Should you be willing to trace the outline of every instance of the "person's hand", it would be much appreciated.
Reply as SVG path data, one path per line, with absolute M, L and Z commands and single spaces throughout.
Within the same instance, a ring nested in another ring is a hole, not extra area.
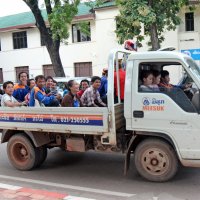
M 191 88 L 192 87 L 192 83 L 189 83 L 185 84 L 185 89 Z
M 21 101 L 21 106 L 27 106 L 28 101 L 27 103 L 27 101 L 23 101 L 22 103 Z
M 62 99 L 62 95 L 61 94 L 57 94 L 56 97 L 56 99 L 61 100 Z

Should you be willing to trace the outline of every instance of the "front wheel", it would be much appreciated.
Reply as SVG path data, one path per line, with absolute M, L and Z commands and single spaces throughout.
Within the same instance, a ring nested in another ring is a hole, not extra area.
M 34 146 L 29 139 L 29 138 L 22 134 L 18 134 L 13 136 L 9 139 L 7 146 L 7 151 L 8 157 L 11 163 L 16 169 L 25 171 L 27 170 L 31 170 L 38 162 L 39 158 L 38 153 L 39 153 L 38 149 L 34 147 Z
M 140 175 L 146 179 L 151 181 L 158 182 L 164 182 L 169 180 L 174 177 L 177 171 L 178 167 L 178 160 L 176 154 L 171 146 L 167 143 L 162 140 L 158 139 L 147 139 L 143 141 L 137 146 L 137 147 L 135 151 L 135 155 L 134 159 L 136 168 Z

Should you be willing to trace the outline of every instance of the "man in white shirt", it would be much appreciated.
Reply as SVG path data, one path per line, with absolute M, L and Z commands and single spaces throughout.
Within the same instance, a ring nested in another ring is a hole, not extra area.
M 16 107 L 24 105 L 24 102 L 18 102 L 12 95 L 14 91 L 14 83 L 10 81 L 8 81 L 3 84 L 3 88 L 5 93 L 2 97 L 1 100 L 1 106 L 4 107 Z

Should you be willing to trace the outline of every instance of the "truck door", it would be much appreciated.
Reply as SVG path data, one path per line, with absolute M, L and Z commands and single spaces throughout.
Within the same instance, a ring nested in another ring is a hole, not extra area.
M 134 70 L 135 78 L 132 79 L 132 85 L 137 87 L 132 87 L 132 129 L 136 131 L 145 131 L 165 134 L 170 137 L 178 148 L 180 154 L 183 159 L 200 159 L 200 117 L 197 109 L 192 102 L 192 100 L 194 93 L 190 83 L 194 83 L 188 72 L 183 67 L 184 63 L 175 60 L 165 61 L 159 60 L 159 62 L 148 61 L 146 60 L 142 61 L 136 60 L 134 66 Z M 159 88 L 157 87 L 155 83 L 151 83 L 151 79 L 148 86 L 145 81 L 147 78 L 151 78 L 155 79 L 154 75 L 157 70 L 158 75 L 160 72 L 165 71 L 169 72 L 169 77 L 170 81 L 164 85 L 163 78 Z M 188 83 L 179 83 L 179 79 L 183 81 L 182 76 L 187 76 Z

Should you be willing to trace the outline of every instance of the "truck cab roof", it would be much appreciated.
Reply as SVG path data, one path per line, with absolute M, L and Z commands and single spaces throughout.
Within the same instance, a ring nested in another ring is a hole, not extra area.
M 136 53 L 134 52 L 129 55 L 129 60 L 134 60 L 132 59 L 139 60 L 150 60 L 155 59 L 153 60 L 158 59 L 175 59 L 179 58 L 180 60 L 184 60 L 186 58 L 190 58 L 191 60 L 191 57 L 185 54 L 179 52 L 165 51 L 153 51 L 149 52 L 138 52 Z

